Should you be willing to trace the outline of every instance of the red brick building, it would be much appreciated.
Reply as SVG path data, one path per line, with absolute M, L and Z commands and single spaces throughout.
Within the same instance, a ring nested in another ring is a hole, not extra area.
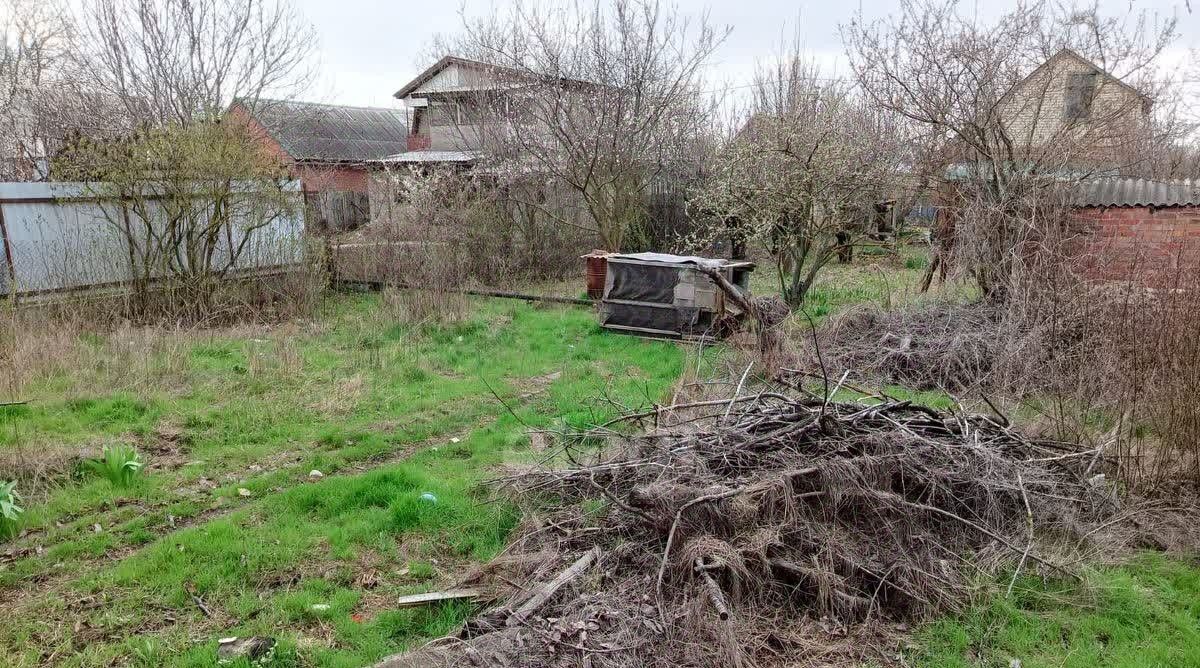
M 375 161 L 407 150 L 408 134 L 405 111 L 397 109 L 357 107 L 300 102 L 260 99 L 255 101 L 235 100 L 227 115 L 232 121 L 242 123 L 261 140 L 264 148 L 290 166 L 291 178 L 299 179 L 308 207 L 307 221 L 310 230 L 336 232 L 352 229 L 370 221 L 369 166 Z
M 408 134 L 405 111 L 398 109 L 374 108 L 260 99 L 252 103 L 236 100 L 229 110 L 230 117 L 243 122 L 262 139 L 265 149 L 277 155 L 292 167 L 292 177 L 300 179 L 305 192 L 339 191 L 366 194 L 368 190 L 368 163 L 407 150 Z
M 1152 287 L 1170 288 L 1182 282 L 1194 280 L 1200 272 L 1200 185 L 1189 182 L 1166 182 L 1126 178 L 1093 179 L 1081 185 L 1074 213 L 1079 232 L 1078 270 L 1085 277 L 1098 280 L 1131 281 Z

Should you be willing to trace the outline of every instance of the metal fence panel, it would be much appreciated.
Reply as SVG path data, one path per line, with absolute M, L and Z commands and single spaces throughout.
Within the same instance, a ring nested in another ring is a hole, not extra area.
M 123 219 L 118 200 L 92 198 L 89 193 L 104 192 L 101 186 L 75 183 L 0 183 L 0 211 L 12 254 L 11 272 L 6 271 L 2 294 L 18 294 L 84 288 L 127 281 L 133 277 L 130 252 L 147 242 L 145 235 L 137 232 L 127 235 L 119 225 Z M 215 262 L 223 264 L 243 241 L 247 243 L 233 268 L 246 270 L 295 264 L 303 260 L 303 206 L 296 206 L 296 215 L 280 218 L 253 232 L 249 240 L 236 219 L 216 246 Z M 150 205 L 151 227 L 159 219 L 153 201 Z M 298 182 L 287 186 L 300 199 Z

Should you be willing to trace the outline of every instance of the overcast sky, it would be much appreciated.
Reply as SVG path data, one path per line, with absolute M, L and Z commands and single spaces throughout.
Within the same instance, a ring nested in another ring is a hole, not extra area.
M 371 106 L 398 106 L 392 94 L 430 63 L 420 60 L 434 34 L 456 32 L 461 23 L 460 10 L 470 16 L 484 15 L 505 3 L 486 0 L 411 2 L 359 0 L 296 0 L 307 18 L 315 27 L 321 39 L 321 80 L 305 98 L 315 101 Z M 797 30 L 807 47 L 829 71 L 845 68 L 837 25 L 848 21 L 860 6 L 868 18 L 883 17 L 897 8 L 898 0 L 799 1 L 791 0 L 678 0 L 681 12 L 698 15 L 707 9 L 713 25 L 730 25 L 733 31 L 717 54 L 714 63 L 715 77 L 732 86 L 749 82 L 756 62 L 777 52 L 782 39 Z M 1182 38 L 1169 59 L 1181 60 L 1189 48 L 1200 48 L 1200 14 L 1188 14 L 1184 0 L 1101 0 L 1101 7 L 1106 13 L 1145 9 L 1165 15 L 1179 14 Z M 1013 3 L 964 0 L 963 12 L 976 12 L 983 21 L 998 14 Z M 1192 1 L 1195 11 L 1200 12 L 1200 2 Z

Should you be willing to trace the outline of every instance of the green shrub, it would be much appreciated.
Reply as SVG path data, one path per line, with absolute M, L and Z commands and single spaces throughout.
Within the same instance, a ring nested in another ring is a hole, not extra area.
M 129 486 L 140 474 L 144 466 L 137 452 L 130 445 L 104 446 L 102 457 L 97 459 L 90 459 L 83 462 L 84 468 L 110 481 L 114 486 L 123 487 Z
M 0 483 L 0 538 L 8 538 L 16 535 L 19 530 L 20 519 L 24 509 L 15 503 L 20 498 L 15 491 L 16 481 Z

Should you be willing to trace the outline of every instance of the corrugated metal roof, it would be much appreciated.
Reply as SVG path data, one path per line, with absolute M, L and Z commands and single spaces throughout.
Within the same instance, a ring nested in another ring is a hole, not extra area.
M 295 161 L 365 162 L 407 150 L 406 112 L 398 109 L 356 107 L 291 101 L 259 100 L 253 106 L 242 104 Z
M 441 162 L 470 162 L 480 159 L 480 153 L 473 151 L 445 150 L 422 150 L 399 153 L 382 159 L 387 162 L 406 163 Z
M 1163 181 L 1129 178 L 1101 178 L 1084 181 L 1078 186 L 1076 202 L 1077 206 L 1092 207 L 1125 207 L 1144 206 L 1165 207 L 1200 206 L 1200 183 L 1189 181 Z

